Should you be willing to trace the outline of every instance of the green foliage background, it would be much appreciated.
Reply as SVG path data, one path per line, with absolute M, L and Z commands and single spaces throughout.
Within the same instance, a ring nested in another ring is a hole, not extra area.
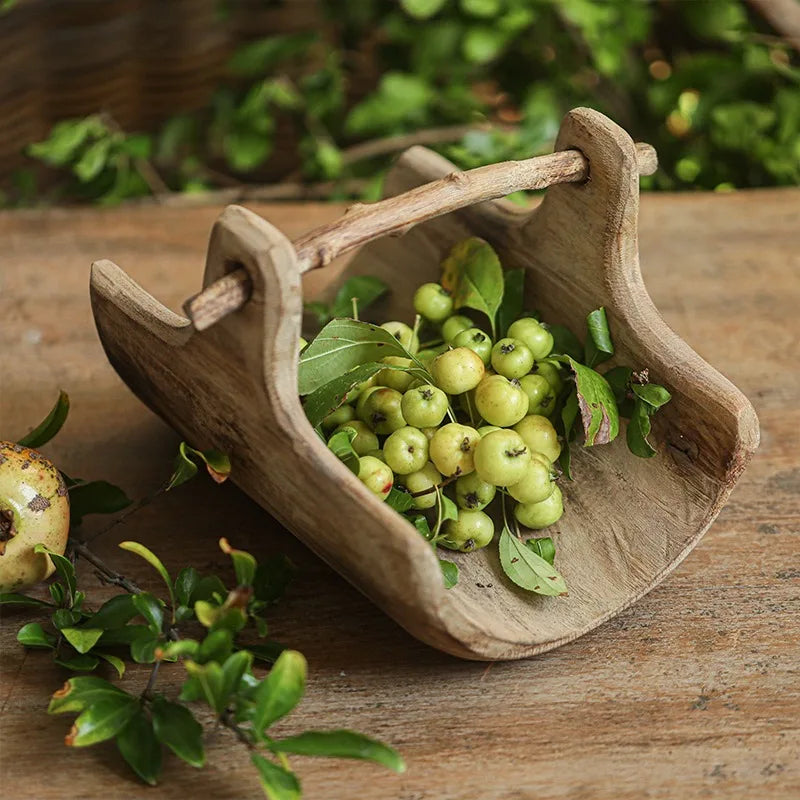
M 207 110 L 170 119 L 153 134 L 123 132 L 102 115 L 57 124 L 46 141 L 29 147 L 30 155 L 62 171 L 63 179 L 47 192 L 38 191 L 30 170 L 21 172 L 6 201 L 14 204 L 80 198 L 106 204 L 158 190 L 159 175 L 171 190 L 193 192 L 229 185 L 286 179 L 330 183 L 330 196 L 376 198 L 391 153 L 363 159 L 349 150 L 356 143 L 445 126 L 468 126 L 437 148 L 463 168 L 550 151 L 562 115 L 573 106 L 587 105 L 605 112 L 638 139 L 652 143 L 658 150 L 662 169 L 642 182 L 645 189 L 711 189 L 796 184 L 800 178 L 800 71 L 795 50 L 742 0 L 607 0 L 360 0 L 356 2 L 321 1 L 330 24 L 321 32 L 269 37 L 243 46 L 232 57 L 229 83 L 219 88 Z M 377 82 L 366 94 L 357 87 L 365 58 L 370 61 Z

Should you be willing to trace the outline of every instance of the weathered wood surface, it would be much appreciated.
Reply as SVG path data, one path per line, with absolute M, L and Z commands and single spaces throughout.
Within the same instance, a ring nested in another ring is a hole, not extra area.
M 752 399 L 762 425 L 762 446 L 712 529 L 686 561 L 657 589 L 624 613 L 574 643 L 528 661 L 487 666 L 447 657 L 413 640 L 234 488 L 194 484 L 145 509 L 97 544 L 97 550 L 153 591 L 159 586 L 147 566 L 114 547 L 121 539 L 134 538 L 158 550 L 172 569 L 189 562 L 203 569 L 226 564 L 215 543 L 220 534 L 259 553 L 286 551 L 302 569 L 288 597 L 272 614 L 274 636 L 306 652 L 312 669 L 307 699 L 283 729 L 346 725 L 386 739 L 404 751 L 410 771 L 398 777 L 368 765 L 297 758 L 308 798 L 616 798 L 797 797 L 800 792 L 800 636 L 800 463 L 800 328 L 795 310 L 800 306 L 800 191 L 764 191 L 725 195 L 644 196 L 641 205 L 641 260 L 646 286 L 669 325 Z M 3 436 L 18 437 L 47 411 L 60 385 L 71 392 L 74 412 L 61 435 L 46 450 L 64 469 L 89 478 L 109 478 L 138 496 L 157 486 L 168 468 L 176 437 L 130 395 L 104 358 L 91 321 L 87 290 L 88 263 L 107 253 L 174 310 L 197 288 L 209 229 L 220 208 L 29 212 L 0 216 L 0 290 L 4 302 L 0 328 L 0 422 Z M 13 635 L 30 613 L 4 613 L 0 635 L 0 794 L 11 799 L 205 796 L 224 798 L 259 797 L 247 757 L 221 732 L 210 737 L 209 767 L 201 772 L 168 760 L 162 785 L 146 790 L 132 779 L 111 745 L 75 752 L 62 747 L 69 721 L 45 716 L 47 697 L 66 677 L 43 654 L 22 652 Z M 274 206 L 254 208 L 291 237 L 334 218 L 342 210 L 333 206 Z M 129 669 L 130 687 L 144 686 L 146 669 Z M 163 686 L 169 691 L 177 685 L 177 671 L 166 671 Z

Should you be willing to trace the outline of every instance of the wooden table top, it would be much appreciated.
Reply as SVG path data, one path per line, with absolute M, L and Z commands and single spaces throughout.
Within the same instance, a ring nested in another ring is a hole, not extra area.
M 115 544 L 135 538 L 158 552 L 173 571 L 188 562 L 203 570 L 227 566 L 215 543 L 221 535 L 261 556 L 284 551 L 299 565 L 299 574 L 284 601 L 271 612 L 271 635 L 306 653 L 311 668 L 306 700 L 281 729 L 348 727 L 379 737 L 400 749 L 409 766 L 401 777 L 369 764 L 296 758 L 307 798 L 426 800 L 517 798 L 800 798 L 800 260 L 800 190 L 766 190 L 727 194 L 646 195 L 641 208 L 641 259 L 646 285 L 669 325 L 752 399 L 762 424 L 762 446 L 711 530 L 678 570 L 635 606 L 579 640 L 533 660 L 490 665 L 458 661 L 416 642 L 289 535 L 233 486 L 195 482 L 145 508 L 97 542 L 95 550 L 145 587 L 158 591 L 156 573 Z M 95 334 L 88 299 L 88 266 L 94 258 L 109 257 L 174 310 L 199 287 L 208 232 L 220 208 L 148 208 L 31 211 L 0 214 L 0 435 L 18 439 L 47 412 L 61 386 L 72 396 L 72 414 L 63 431 L 45 450 L 65 472 L 120 483 L 134 498 L 154 489 L 169 471 L 177 437 L 131 395 L 106 361 Z M 144 791 L 110 744 L 76 751 L 62 745 L 69 719 L 45 715 L 48 697 L 67 677 L 44 653 L 24 651 L 15 641 L 16 629 L 37 616 L 27 611 L 6 611 L 0 629 L 0 795 L 9 800 L 202 796 L 242 800 L 261 796 L 245 751 L 223 731 L 209 735 L 207 768 L 198 771 L 170 757 L 160 786 Z M 333 218 L 341 209 L 333 205 L 255 205 L 256 210 L 291 236 Z M 143 686 L 150 669 L 132 665 L 123 681 L 132 692 Z M 165 668 L 160 686 L 173 693 L 183 670 Z M 100 588 L 89 597 L 104 598 L 109 590 Z

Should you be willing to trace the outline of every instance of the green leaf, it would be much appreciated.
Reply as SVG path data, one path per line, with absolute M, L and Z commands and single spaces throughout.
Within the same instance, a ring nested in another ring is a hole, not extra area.
M 282 653 L 288 649 L 287 646 L 275 641 L 269 641 L 262 644 L 255 644 L 247 645 L 247 649 L 255 658 L 268 663 L 275 663 Z
M 569 364 L 575 377 L 577 392 L 577 399 L 585 436 L 585 446 L 608 443 L 617 437 L 619 429 L 619 415 L 613 392 L 603 376 L 592 369 L 581 364 L 567 356 L 556 359 Z
M 154 733 L 158 740 L 169 748 L 180 758 L 195 767 L 203 767 L 205 763 L 205 757 L 203 745 L 203 729 L 190 710 L 182 705 L 170 702 L 159 695 L 154 700 L 151 707 Z
M 331 306 L 331 316 L 336 317 L 351 317 L 353 309 L 352 299 L 357 299 L 359 314 L 390 290 L 388 286 L 382 279 L 368 275 L 351 277 L 345 281 L 339 290 Z
M 176 659 L 180 656 L 196 656 L 200 645 L 196 640 L 190 639 L 180 639 L 180 640 L 161 643 L 157 649 L 156 656 L 159 659 Z
M 176 605 L 174 593 L 170 577 L 166 569 L 160 559 L 151 551 L 145 546 L 133 541 L 123 541 L 118 546 L 122 549 L 137 554 L 153 566 L 162 578 L 167 587 L 170 600 L 170 606 L 174 609 Z
M 57 640 L 55 636 L 45 631 L 39 623 L 28 623 L 21 628 L 17 634 L 17 641 L 25 647 L 53 649 Z
M 260 77 L 271 72 L 279 64 L 291 58 L 301 56 L 307 49 L 309 45 L 319 37 L 318 32 L 304 32 L 292 34 L 271 36 L 257 39 L 237 47 L 228 65 L 233 74 L 243 76 Z
M 432 533 L 427 518 L 420 514 L 414 517 L 411 521 L 414 526 L 417 530 L 426 540 L 430 540 L 432 537 Z
M 442 285 L 453 292 L 454 305 L 456 309 L 467 307 L 484 313 L 489 319 L 492 330 L 492 339 L 496 338 L 496 316 L 502 302 L 504 289 L 503 272 L 498 256 L 494 250 L 485 240 L 475 237 L 471 237 L 454 246 L 442 265 L 443 272 Z
M 400 774 L 406 770 L 404 761 L 396 751 L 384 744 L 359 733 L 347 730 L 334 730 L 332 731 L 307 731 L 298 735 L 272 741 L 268 744 L 273 751 L 302 755 L 360 759 L 380 764 Z
M 256 711 L 253 722 L 256 733 L 260 736 L 273 723 L 293 710 L 303 696 L 305 685 L 307 667 L 305 658 L 300 652 L 285 649 L 278 658 L 256 693 Z
M 591 312 L 586 318 L 588 336 L 586 342 L 584 363 L 591 368 L 613 357 L 614 349 L 609 330 L 605 309 L 602 307 Z
M 47 710 L 48 714 L 55 714 L 71 712 L 78 713 L 98 702 L 106 699 L 120 696 L 131 697 L 127 693 L 104 679 L 92 676 L 71 677 L 61 689 L 53 694 Z
M 138 710 L 116 736 L 116 743 L 122 757 L 142 780 L 150 785 L 156 785 L 162 766 L 162 752 L 161 747 L 154 733 L 153 724 L 142 711 Z
M 73 650 L 71 653 L 63 653 L 58 657 L 54 657 L 54 663 L 58 664 L 66 669 L 74 671 L 84 671 L 89 672 L 95 670 L 99 663 L 99 659 L 93 654 L 79 654 Z
M 87 118 L 65 120 L 54 125 L 47 140 L 30 144 L 27 151 L 32 157 L 52 166 L 64 166 L 72 159 L 77 151 L 91 135 L 95 134 L 104 129 L 96 116 L 86 117 Z
M 501 565 L 506 575 L 517 585 L 527 590 L 540 594 L 554 596 L 562 595 L 568 593 L 565 581 L 552 565 L 526 545 L 522 540 L 511 534 L 508 528 L 504 527 L 501 533 L 499 544 L 499 553 Z
M 443 492 L 439 491 L 439 496 L 442 507 L 442 511 L 441 518 L 442 522 L 449 520 L 457 520 L 458 516 L 458 508 L 454 501 L 447 497 Z
M 192 567 L 185 567 L 179 572 L 174 585 L 176 600 L 179 605 L 188 606 L 190 603 L 192 595 L 198 585 L 200 578 L 199 573 Z
M 100 652 L 94 651 L 93 655 L 94 655 L 105 661 L 113 666 L 117 673 L 119 678 L 123 678 L 126 669 L 125 664 L 122 659 L 114 655 Z
M 297 777 L 291 772 L 279 766 L 256 752 L 251 752 L 251 761 L 258 770 L 262 788 L 268 800 L 298 800 L 301 796 L 301 789 Z
M 632 374 L 632 368 L 624 366 L 617 366 L 604 373 L 604 377 L 611 388 L 621 413 L 622 404 L 625 402 L 627 393 L 630 386 L 630 382 Z
M 188 677 L 182 685 L 178 698 L 181 702 L 198 702 L 204 698 L 204 693 L 202 685 L 198 679 L 194 677 Z
M 103 633 L 103 629 L 87 628 L 65 627 L 61 629 L 61 633 L 79 654 L 84 654 L 90 651 L 99 640 Z
M 332 317 L 330 306 L 320 301 L 309 301 L 304 303 L 304 311 L 314 317 L 318 325 L 325 325 Z
M 549 326 L 549 331 L 553 337 L 554 343 L 552 349 L 552 355 L 566 355 L 578 361 L 582 360 L 584 349 L 580 341 L 570 329 L 563 325 L 559 324 L 554 324 Z
M 67 418 L 70 404 L 69 397 L 64 391 L 60 389 L 58 398 L 55 404 L 43 421 L 30 432 L 18 441 L 20 445 L 33 448 L 38 448 L 50 441 L 60 430 Z
M 334 319 L 325 326 L 299 357 L 298 390 L 301 397 L 309 394 L 352 369 L 368 362 L 379 362 L 387 356 L 413 357 L 390 332 L 369 323 L 350 319 Z
M 34 552 L 38 554 L 47 554 L 51 559 L 55 567 L 57 573 L 64 583 L 67 591 L 66 599 L 69 606 L 71 607 L 74 601 L 77 585 L 74 567 L 70 560 L 61 555 L 50 550 L 41 543 L 37 543 L 34 547 Z
M 459 575 L 459 568 L 455 563 L 444 559 L 439 559 L 439 564 L 442 572 L 444 583 L 446 589 L 451 589 L 458 583 Z
M 108 695 L 91 703 L 78 716 L 69 734 L 65 739 L 65 743 L 69 746 L 78 747 L 89 746 L 112 738 L 122 731 L 140 709 L 138 700 L 125 693 L 118 695 Z
M 555 546 L 551 537 L 529 538 L 524 545 L 553 566 L 556 552 Z
M 0 606 L 4 605 L 28 607 L 49 608 L 53 608 L 54 605 L 39 599 L 16 593 L 0 593 Z
M 230 555 L 233 563 L 238 586 L 248 587 L 252 585 L 257 566 L 255 558 L 248 552 L 232 548 L 225 537 L 219 539 L 219 545 L 221 549 L 226 555 Z
M 51 616 L 51 620 L 53 624 L 59 631 L 64 628 L 73 626 L 81 619 L 81 615 L 79 612 L 63 608 L 55 611 Z
M 73 166 L 73 172 L 82 183 L 87 183 L 97 177 L 107 165 L 112 144 L 112 140 L 108 137 L 104 137 L 94 142 L 86 148 L 81 157 Z
M 253 660 L 253 655 L 246 650 L 240 650 L 229 655 L 222 665 L 223 681 L 223 693 L 227 696 L 237 692 L 241 680 L 245 673 L 251 668 Z
M 652 384 L 639 385 L 634 383 L 630 386 L 635 395 L 654 409 L 658 409 L 670 401 L 671 395 L 663 386 Z
M 181 442 L 175 461 L 172 475 L 166 487 L 166 491 L 176 488 L 194 477 L 198 472 L 197 460 L 203 462 L 206 466 L 208 473 L 216 483 L 222 483 L 229 477 L 231 470 L 230 459 L 224 454 L 215 450 L 201 451 L 188 446 L 186 442 Z
M 267 603 L 273 603 L 283 596 L 288 586 L 291 582 L 296 572 L 296 567 L 289 558 L 284 555 L 270 556 L 258 565 L 253 584 L 254 596 L 257 600 Z
M 155 660 L 155 653 L 156 649 L 159 645 L 159 638 L 147 628 L 147 633 L 138 637 L 131 642 L 130 647 L 131 656 L 136 663 L 144 664 L 153 663 Z M 101 641 L 102 645 L 106 643 Z
M 55 605 L 60 606 L 64 603 L 65 597 L 65 588 L 59 581 L 49 584 L 48 589 Z
M 152 637 L 152 633 L 146 625 L 138 624 L 130 624 L 122 627 L 105 631 L 102 636 L 99 642 L 100 646 L 112 646 L 129 645 L 138 639 Z
M 507 270 L 503 273 L 504 281 L 504 289 L 502 295 L 502 301 L 498 311 L 497 320 L 497 332 L 499 337 L 505 337 L 509 327 L 522 313 L 524 305 L 524 289 L 525 269 L 519 268 L 517 269 Z
M 197 679 L 207 703 L 219 714 L 224 711 L 228 698 L 223 694 L 224 680 L 221 666 L 216 661 L 201 665 L 188 660 L 183 663 L 190 676 Z
M 399 513 L 405 512 L 413 508 L 414 501 L 409 492 L 393 485 L 385 501 L 388 506 Z
M 153 595 L 145 592 L 132 596 L 133 603 L 137 610 L 145 619 L 150 630 L 157 635 L 161 633 L 163 626 L 164 619 L 163 608 L 161 601 Z
M 104 630 L 115 629 L 123 626 L 139 613 L 132 596 L 128 594 L 121 594 L 111 598 L 99 608 L 97 612 L 90 616 L 87 625 Z
M 358 366 L 341 375 L 337 375 L 308 395 L 303 405 L 306 416 L 313 427 L 317 427 L 327 415 L 341 406 L 347 401 L 351 393 L 365 381 L 387 366 L 376 362 L 369 362 Z
M 442 7 L 446 4 L 447 0 L 401 0 L 401 6 L 406 13 L 415 18 L 421 20 L 430 18 L 440 11 Z
M 198 648 L 196 661 L 201 664 L 204 664 L 211 661 L 223 662 L 231 652 L 233 645 L 233 633 L 225 628 L 210 632 L 203 640 Z
M 101 481 L 81 482 L 69 488 L 70 510 L 71 524 L 78 525 L 86 514 L 112 514 L 127 507 L 132 503 L 122 489 L 108 482 L 100 480 Z
M 360 468 L 360 460 L 358 455 L 352 447 L 352 442 L 355 438 L 358 432 L 353 428 L 345 428 L 333 434 L 328 441 L 327 446 L 337 457 L 341 461 L 357 476 Z
M 571 471 L 571 460 L 570 443 L 574 438 L 573 427 L 579 411 L 577 396 L 577 388 L 574 388 L 567 397 L 561 411 L 561 419 L 563 427 L 563 433 L 564 441 L 561 453 L 559 457 L 559 463 L 564 474 L 569 480 L 572 480 Z
M 651 429 L 650 415 L 656 410 L 638 396 L 634 403 L 632 415 L 629 420 L 626 433 L 626 439 L 629 450 L 635 455 L 644 458 L 649 458 L 655 455 L 656 451 L 650 444 L 647 439 Z
M 190 600 L 192 605 L 198 601 L 203 601 L 207 602 L 213 600 L 218 597 L 220 602 L 226 597 L 227 593 L 225 586 L 219 577 L 215 575 L 208 575 L 200 579 L 192 593 Z

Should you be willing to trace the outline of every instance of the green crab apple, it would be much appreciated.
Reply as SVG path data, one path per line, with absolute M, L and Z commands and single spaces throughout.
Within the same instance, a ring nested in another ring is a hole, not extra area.
M 457 334 L 452 340 L 452 344 L 454 348 L 466 347 L 475 352 L 482 360 L 484 365 L 488 365 L 491 359 L 492 347 L 492 342 L 490 337 L 484 332 L 476 327 L 472 327 Z
M 453 301 L 450 293 L 439 284 L 435 283 L 424 283 L 416 290 L 413 300 L 413 305 L 416 312 L 433 323 L 439 323 L 444 321 L 452 314 L 453 306 Z
M 558 521 L 563 514 L 563 498 L 560 489 L 556 486 L 550 496 L 541 502 L 533 503 L 520 503 L 515 507 L 514 512 L 516 518 L 520 524 L 527 528 L 535 530 L 546 528 Z
M 393 485 L 393 476 L 391 468 L 382 461 L 375 457 L 371 456 L 362 456 L 359 460 L 359 469 L 358 478 L 366 487 L 381 499 L 385 499 L 389 494 Z
M 402 393 L 406 391 L 415 379 L 412 374 L 403 370 L 383 369 L 376 374 L 376 384 L 394 389 Z M 409 359 L 403 357 L 391 356 L 387 356 L 381 362 L 392 366 L 407 367 L 411 367 L 413 362 Z
M 557 460 L 561 451 L 561 446 L 558 440 L 558 436 L 551 422 L 546 417 L 538 415 L 529 415 L 514 425 L 514 429 L 523 439 L 531 452 L 540 453 L 546 457 L 551 463 Z
M 348 404 L 344 404 L 324 417 L 321 423 L 323 430 L 331 430 L 345 423 L 355 419 L 356 413 L 354 407 Z
M 397 475 L 405 475 L 421 470 L 428 461 L 429 443 L 424 433 L 416 427 L 406 426 L 393 432 L 384 442 L 383 449 L 386 462 Z
M 551 361 L 540 361 L 536 360 L 531 370 L 533 374 L 541 375 L 549 382 L 553 390 L 556 395 L 560 394 L 562 387 L 563 389 L 564 381 L 560 365 Z
M 350 420 L 339 425 L 333 432 L 334 434 L 347 429 L 354 430 L 356 434 L 351 443 L 352 446 L 357 455 L 362 456 L 366 455 L 371 451 L 379 448 L 378 438 L 368 425 L 359 420 Z
M 462 315 L 454 315 L 445 320 L 442 325 L 442 337 L 446 343 L 450 344 L 459 333 L 472 327 L 473 323 L 469 317 Z
M 520 380 L 520 385 L 528 397 L 529 401 L 528 414 L 536 414 L 544 416 L 549 416 L 555 408 L 556 400 L 556 395 L 550 383 L 544 376 L 537 374 L 529 374 L 524 376 Z
M 460 508 L 470 510 L 483 510 L 494 498 L 496 494 L 496 486 L 483 480 L 476 471 L 456 479 L 455 487 L 456 503 Z
M 423 385 L 409 390 L 404 393 L 401 403 L 401 410 L 407 424 L 420 428 L 434 428 L 441 424 L 448 409 L 448 398 L 442 390 L 434 386 L 423 384 Z
M 530 461 L 521 479 L 517 482 L 506 487 L 511 497 L 522 503 L 538 503 L 547 499 L 553 492 L 556 486 L 550 464 L 541 455 L 532 455 Z
M 363 408 L 363 419 L 376 434 L 387 435 L 405 426 L 406 422 L 402 414 L 401 406 L 402 400 L 402 394 L 396 390 L 386 387 L 380 387 L 375 391 L 371 392 L 365 401 Z
M 494 524 L 490 517 L 482 511 L 474 510 L 459 509 L 458 518 L 454 520 L 448 520 L 444 526 L 443 538 L 439 539 L 439 544 L 449 549 L 465 552 L 470 552 L 485 547 L 492 541 L 494 534 Z
M 502 375 L 491 375 L 484 378 L 477 387 L 475 391 L 475 405 L 479 414 L 488 424 L 503 427 L 509 427 L 520 421 L 527 413 L 529 401 L 527 396 L 520 386 L 518 381 L 510 381 Z
M 54 567 L 49 555 L 34 553 L 34 545 L 41 544 L 61 556 L 65 552 L 70 522 L 68 491 L 62 476 L 51 462 L 35 450 L 9 442 L 0 442 L 0 592 L 16 592 L 34 585 L 52 574 Z
M 468 474 L 474 470 L 474 452 L 476 444 L 480 441 L 480 436 L 474 428 L 458 423 L 450 423 L 439 428 L 432 438 L 429 445 L 429 457 L 441 474 L 448 476 Z
M 410 327 L 404 323 L 399 321 L 390 321 L 382 324 L 380 327 L 387 331 L 396 338 L 405 349 L 412 355 L 416 354 L 419 349 L 419 341 L 418 337 Z
M 435 358 L 430 367 L 430 371 L 437 386 L 448 394 L 461 394 L 475 388 L 480 382 L 484 376 L 484 364 L 479 355 L 466 347 L 460 347 L 443 353 Z
M 481 479 L 496 486 L 508 486 L 521 480 L 531 461 L 529 451 L 521 436 L 513 430 L 500 430 L 492 432 L 481 438 L 475 449 L 474 460 L 475 470 Z
M 442 476 L 430 460 L 422 469 L 406 475 L 398 475 L 398 483 L 405 487 L 412 494 L 420 494 L 413 498 L 414 508 L 424 510 L 435 507 L 437 495 L 433 488 L 442 482 Z
M 529 372 L 534 362 L 533 355 L 528 347 L 521 340 L 509 337 L 499 340 L 493 347 L 491 353 L 491 365 L 497 373 L 510 379 L 515 378 L 521 378 Z
M 554 342 L 552 334 L 537 320 L 532 318 L 520 318 L 511 324 L 507 335 L 523 342 L 536 360 L 542 359 L 550 354 Z

